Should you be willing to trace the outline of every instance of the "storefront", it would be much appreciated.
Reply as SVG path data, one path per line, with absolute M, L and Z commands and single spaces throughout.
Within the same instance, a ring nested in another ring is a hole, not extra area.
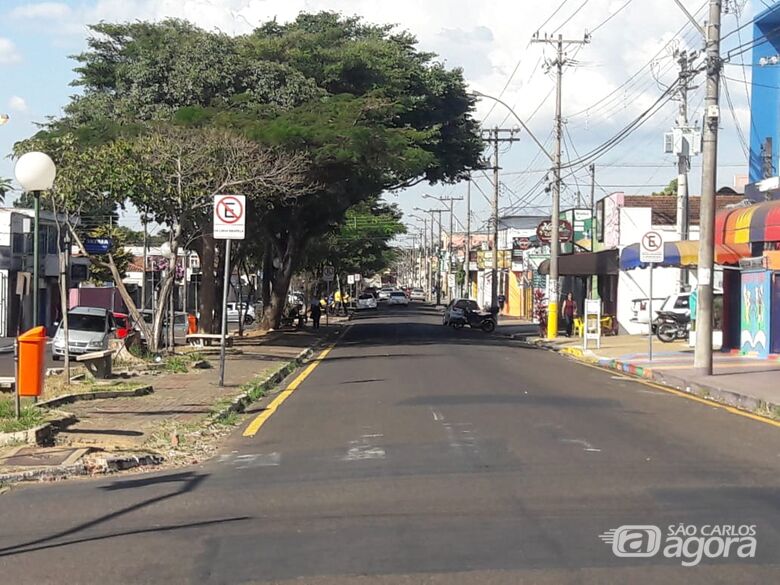
M 721 211 L 716 216 L 715 242 L 717 246 L 743 247 L 746 251 L 738 269 L 724 273 L 724 333 L 723 348 L 761 357 L 780 353 L 780 201 L 769 201 L 751 206 Z
M 571 291 L 578 307 L 584 307 L 584 302 L 588 291 L 593 289 L 588 282 L 595 278 L 595 287 L 602 302 L 602 315 L 614 315 L 616 310 L 618 277 L 619 269 L 618 252 L 615 248 L 601 251 L 560 256 L 558 262 L 558 273 L 564 280 L 560 288 L 561 298 L 558 303 Z M 545 275 L 549 274 L 549 260 L 544 260 L 539 269 L 540 274 Z

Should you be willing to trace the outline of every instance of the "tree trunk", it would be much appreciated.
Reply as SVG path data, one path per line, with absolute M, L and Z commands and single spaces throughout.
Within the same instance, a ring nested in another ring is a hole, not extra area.
M 199 331 L 205 333 L 214 333 L 214 313 L 216 301 L 215 255 L 216 257 L 215 242 L 212 233 L 204 233 L 202 237 L 201 270 L 201 280 L 199 300 L 199 309 L 200 313 L 199 324 Z
M 266 329 L 274 329 L 279 327 L 285 306 L 290 283 L 293 275 L 294 265 L 302 243 L 298 234 L 292 232 L 287 235 L 286 242 L 281 258 L 281 265 L 275 273 L 270 293 L 270 302 L 267 310 L 264 310 L 261 328 Z
M 273 257 L 272 248 L 270 242 L 266 242 L 263 257 L 262 277 L 261 286 L 261 298 L 263 315 L 266 311 L 266 309 L 270 306 L 271 292 L 271 287 L 273 271 Z
M 88 255 L 84 246 L 83 242 L 71 224 L 68 222 L 67 227 L 74 241 L 81 252 L 84 256 L 89 257 L 90 261 L 97 266 L 110 269 L 115 286 L 118 290 L 134 321 L 145 336 L 148 340 L 151 330 L 141 316 L 139 311 L 128 291 L 124 283 L 111 253 L 108 254 L 109 263 L 99 261 L 96 257 Z
M 163 282 L 160 289 L 159 298 L 153 320 L 152 334 L 151 337 L 147 337 L 147 346 L 150 352 L 155 353 L 159 352 L 162 348 L 162 329 L 164 317 L 168 312 L 169 296 L 172 292 L 175 279 L 175 269 L 169 269 Z M 174 323 L 173 314 L 169 318 L 169 331 L 173 329 Z

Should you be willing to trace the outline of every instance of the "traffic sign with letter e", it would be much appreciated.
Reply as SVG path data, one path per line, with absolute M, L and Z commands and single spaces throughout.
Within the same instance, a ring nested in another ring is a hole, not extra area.
M 642 237 L 640 244 L 640 262 L 645 263 L 651 263 L 655 264 L 664 262 L 664 244 L 662 235 L 656 231 L 647 231 Z
M 215 195 L 213 207 L 213 234 L 215 239 L 245 239 L 245 227 L 246 213 L 245 196 L 241 195 Z

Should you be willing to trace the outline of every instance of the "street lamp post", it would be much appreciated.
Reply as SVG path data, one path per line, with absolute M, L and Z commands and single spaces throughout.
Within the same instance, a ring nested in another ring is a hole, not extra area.
M 34 317 L 33 324 L 36 326 L 40 324 L 39 307 L 39 238 L 40 192 L 52 188 L 56 175 L 56 166 L 47 154 L 40 152 L 30 152 L 21 156 L 15 166 L 15 175 L 18 182 L 25 191 L 33 193 L 34 197 L 33 273 L 33 313 Z
M 496 97 L 473 91 L 471 95 L 490 99 L 504 106 L 512 115 L 529 135 L 537 146 L 553 164 L 554 177 L 551 218 L 552 229 L 550 249 L 550 270 L 548 290 L 549 307 L 550 309 L 547 334 L 549 338 L 554 338 L 557 334 L 558 259 L 559 253 L 559 232 L 560 176 L 561 172 L 560 149 L 560 140 L 558 140 L 555 155 L 548 152 L 544 146 L 520 117 L 507 103 Z M 496 265 L 497 255 L 497 244 L 498 206 L 497 194 L 494 202 L 494 235 L 493 298 L 494 304 L 496 297 L 496 281 L 497 269 Z M 497 162 L 494 166 L 494 185 L 497 193 L 498 189 L 498 167 Z M 556 109 L 556 119 L 558 123 L 558 136 L 560 139 L 560 112 Z M 560 89 L 561 85 L 560 78 L 557 86 L 559 92 L 556 107 L 560 108 Z M 498 129 L 496 129 L 495 148 L 496 158 L 498 154 Z

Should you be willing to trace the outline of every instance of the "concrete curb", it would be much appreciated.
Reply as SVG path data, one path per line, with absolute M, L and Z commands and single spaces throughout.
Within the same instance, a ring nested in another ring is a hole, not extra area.
M 53 467 L 45 467 L 15 472 L 0 474 L 0 484 L 11 484 L 26 481 L 52 481 L 69 477 L 106 474 L 144 466 L 160 465 L 165 459 L 158 455 L 147 453 L 138 453 L 136 454 L 114 455 L 103 455 L 87 460 L 83 460 L 73 464 Z
M 776 420 L 780 420 L 780 403 L 767 402 L 756 397 L 722 388 L 713 383 L 693 382 L 667 372 L 658 371 L 648 367 L 638 366 L 632 363 L 612 358 L 601 358 L 589 351 L 571 347 L 559 349 L 559 352 L 575 360 L 592 364 L 609 370 L 656 383 L 663 386 L 728 406 Z
M 270 373 L 256 384 L 252 390 L 247 390 L 238 395 L 228 404 L 214 412 L 210 417 L 210 422 L 215 422 L 225 418 L 231 414 L 243 412 L 250 404 L 256 401 L 260 397 L 254 396 L 258 389 L 267 392 L 278 385 L 281 381 L 302 365 L 307 362 L 323 343 L 319 342 L 311 346 L 302 350 L 297 356 L 287 363 L 282 365 Z
M 100 390 L 92 392 L 68 394 L 64 395 L 45 401 L 39 402 L 35 405 L 39 408 L 55 408 L 62 405 L 80 401 L 103 399 L 144 396 L 154 392 L 153 385 L 144 385 L 132 390 Z
M 36 446 L 45 446 L 53 443 L 54 435 L 61 430 L 71 424 L 77 421 L 76 415 L 69 413 L 60 410 L 60 416 L 49 420 L 35 427 L 21 431 L 0 433 L 0 446 L 12 445 L 17 443 Z

